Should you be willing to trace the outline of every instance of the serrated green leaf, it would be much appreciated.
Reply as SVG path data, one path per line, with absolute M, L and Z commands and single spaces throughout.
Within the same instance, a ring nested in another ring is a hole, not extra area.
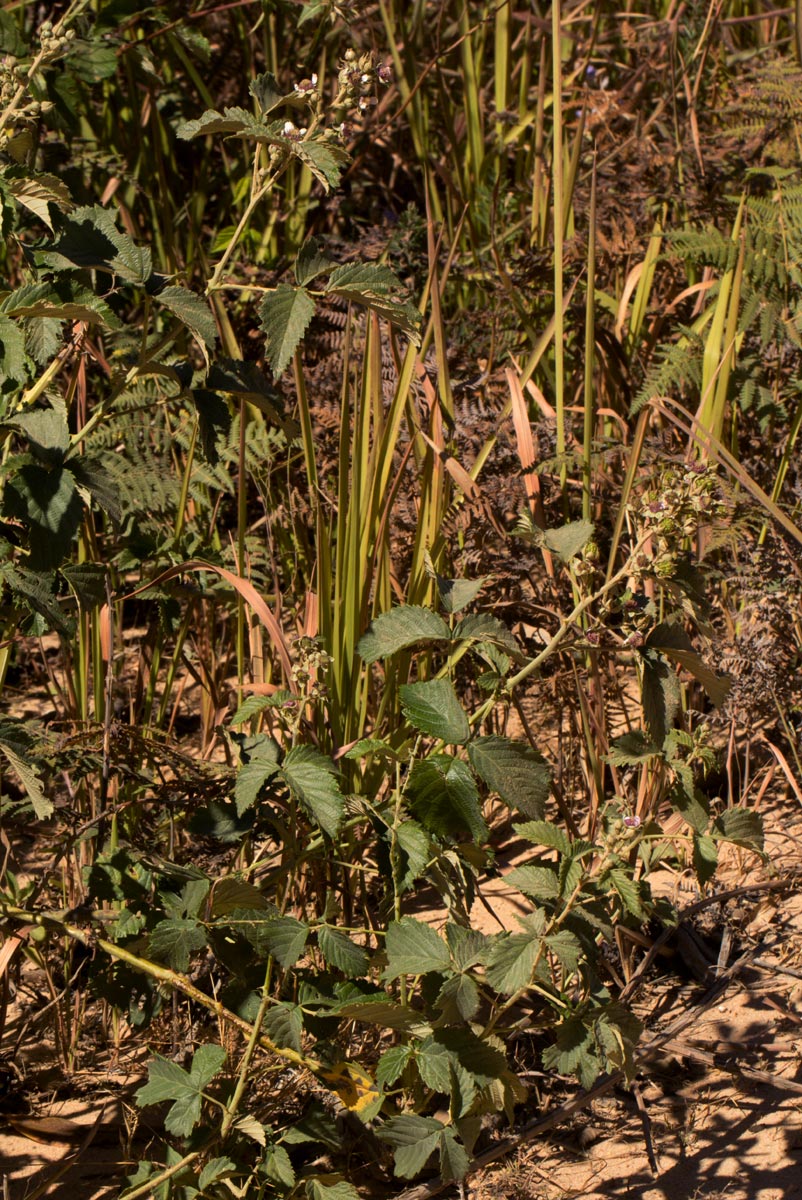
M 235 1121 L 234 1128 L 262 1146 L 266 1146 L 266 1134 L 264 1126 L 250 1114 L 244 1114 Z
M 83 516 L 83 506 L 72 472 L 65 467 L 48 468 L 29 462 L 19 469 L 7 485 L 4 499 L 7 509 L 28 525 L 30 552 L 28 562 L 32 570 L 47 571 L 56 568 L 68 556 Z
M 642 730 L 633 730 L 614 739 L 607 757 L 612 764 L 624 766 L 638 765 L 661 752 Z
M 487 581 L 487 576 L 475 580 L 463 579 L 449 579 L 435 573 L 439 596 L 443 609 L 451 615 L 459 612 L 473 602 L 479 594 Z
M 288 750 L 280 771 L 280 775 L 309 817 L 330 837 L 336 836 L 344 814 L 345 803 L 337 781 L 337 772 L 332 762 L 312 746 L 298 746 Z
M 728 678 L 718 675 L 706 665 L 695 650 L 686 631 L 677 622 L 663 622 L 652 630 L 645 642 L 645 648 L 654 650 L 682 666 L 694 676 L 703 687 L 714 705 L 719 706 L 724 703 L 732 682 Z
M 0 313 L 0 391 L 9 393 L 22 387 L 27 381 L 29 361 L 25 352 L 25 344 L 23 334 L 19 326 L 6 315 Z
M 536 845 L 544 846 L 556 849 L 561 856 L 568 857 L 571 853 L 571 844 L 565 832 L 559 827 L 548 821 L 538 820 L 519 824 L 514 827 L 517 834 Z
M 177 286 L 171 286 L 162 289 L 156 297 L 157 302 L 169 310 L 189 330 L 202 352 L 208 369 L 209 363 L 209 350 L 213 348 L 217 339 L 217 326 L 208 302 L 188 289 Z
M 268 1147 L 260 1165 L 260 1171 L 272 1182 L 278 1184 L 283 1191 L 288 1191 L 295 1185 L 296 1179 L 295 1172 L 289 1154 L 283 1146 L 272 1146 Z
M 10 55 L 19 58 L 25 57 L 29 49 L 28 44 L 18 26 L 13 14 L 3 10 L 0 14 L 0 52 L 6 55 Z
M 543 867 L 524 865 L 510 871 L 505 877 L 505 882 L 527 895 L 540 900 L 550 900 L 557 899 L 560 893 L 558 877 L 556 871 L 547 867 Z
M 61 573 L 74 592 L 82 608 L 87 611 L 104 604 L 106 599 L 106 590 L 107 570 L 102 564 L 86 562 L 69 564 L 61 567 Z
M 262 943 L 283 968 L 287 969 L 293 966 L 301 957 L 304 951 L 309 933 L 309 926 L 292 917 L 282 916 L 259 923 L 259 935 Z
M 420 314 L 415 305 L 391 298 L 391 293 L 401 287 L 397 278 L 389 268 L 381 264 L 353 263 L 339 267 L 331 273 L 326 291 L 347 301 L 367 307 L 406 332 L 415 342 L 419 341 Z
M 582 947 L 576 936 L 568 930 L 563 929 L 545 937 L 545 943 L 548 949 L 567 970 L 572 971 L 578 970 L 582 959 Z
M 263 1024 L 265 1033 L 279 1048 L 290 1048 L 301 1054 L 301 1037 L 303 1030 L 303 1011 L 301 1007 L 287 1002 L 282 1002 L 269 1009 L 265 1016 Z
M 184 122 L 177 127 L 176 136 L 183 140 L 190 140 L 195 137 L 220 133 L 224 134 L 257 133 L 264 130 L 265 126 L 248 111 L 239 107 L 226 107 L 222 113 L 215 110 L 207 110 L 200 118 Z
M 376 1068 L 376 1082 L 383 1089 L 389 1088 L 399 1079 L 413 1055 L 413 1047 L 409 1045 L 396 1045 L 383 1053 Z
M 439 753 L 415 765 L 409 775 L 407 790 L 412 802 L 413 812 L 427 830 L 439 837 L 454 837 L 467 830 L 477 843 L 487 840 L 488 829 L 483 817 L 481 799 L 471 772 L 465 762 Z
M 595 1052 L 595 1045 L 592 1029 L 578 1016 L 569 1016 L 560 1023 L 556 1032 L 556 1044 L 544 1050 L 542 1056 L 543 1063 L 547 1070 L 553 1070 L 562 1075 L 570 1075 L 576 1073 L 585 1087 L 590 1087 L 600 1072 L 600 1064 Z
M 269 114 L 286 99 L 286 95 L 282 92 L 274 75 L 269 72 L 264 72 L 253 79 L 249 85 L 249 91 L 256 101 L 260 109 L 262 116 Z
M 355 1187 L 345 1180 L 338 1180 L 332 1183 L 324 1182 L 319 1178 L 314 1177 L 306 1181 L 305 1188 L 308 1200 L 362 1200 Z
M 79 320 L 91 324 L 101 324 L 113 329 L 119 328 L 121 323 L 108 304 L 88 288 L 83 286 L 75 279 L 67 277 L 55 280 L 23 285 L 8 295 L 0 305 L 0 311 L 11 316 L 33 318 L 50 318 L 55 323 L 65 320 Z
M 252 695 L 247 697 L 237 709 L 231 718 L 230 723 L 233 726 L 238 726 L 247 722 L 271 706 L 271 697 L 256 695 Z
M 35 258 L 40 265 L 58 271 L 77 266 L 118 275 L 129 283 L 146 284 L 152 275 L 152 256 L 148 247 L 138 247 L 129 236 L 117 228 L 112 211 L 98 205 L 75 209 L 68 217 L 60 216 L 58 234 L 50 247 L 35 251 Z
M 178 1136 L 187 1137 L 200 1119 L 201 1111 L 202 1091 L 215 1075 L 219 1072 L 226 1060 L 226 1052 L 219 1046 L 207 1043 L 196 1051 L 189 1074 L 177 1065 L 159 1056 L 149 1064 L 149 1080 L 136 1094 L 137 1104 L 141 1107 L 170 1100 L 174 1102 L 165 1119 L 165 1129 Z
M 351 1002 L 341 1005 L 337 1011 L 345 1019 L 357 1020 L 369 1025 L 375 1025 L 405 1033 L 417 1033 L 423 1036 L 429 1031 L 429 1027 L 422 1020 L 420 1014 L 409 1008 L 394 1003 L 389 1000 L 377 1000 Z
M 511 631 L 497 618 L 487 613 L 467 615 L 454 629 L 453 638 L 454 642 L 465 641 L 490 644 L 500 647 L 515 662 L 521 664 L 527 662 L 526 657 Z
M 450 637 L 450 630 L 444 619 L 430 609 L 414 606 L 400 606 L 375 618 L 359 642 L 358 651 L 364 662 L 370 664 L 381 658 L 389 657 L 400 650 L 433 641 L 447 641 Z
M 488 937 L 478 930 L 466 928 L 449 921 L 446 927 L 446 936 L 455 969 L 459 971 L 464 971 L 482 961 L 488 946 Z
M 299 252 L 295 264 L 295 275 L 297 283 L 304 286 L 320 275 L 331 270 L 335 264 L 323 252 L 316 237 L 310 236 L 304 243 Z
M 612 869 L 609 873 L 610 880 L 614 889 L 623 902 L 627 911 L 640 920 L 644 920 L 646 916 L 641 900 L 639 885 L 631 876 L 621 869 Z
M 711 837 L 704 834 L 695 834 L 693 838 L 693 864 L 699 883 L 703 885 L 707 883 L 715 873 L 718 863 L 718 851 L 716 843 Z
M 411 1178 L 420 1172 L 428 1160 L 438 1147 L 441 1134 L 444 1128 L 443 1124 L 434 1118 L 424 1117 L 413 1114 L 402 1114 L 391 1118 L 381 1127 L 376 1130 L 376 1136 L 394 1147 L 395 1173 L 400 1178 Z
M 503 935 L 491 947 L 488 953 L 486 975 L 488 983 L 497 991 L 510 995 L 529 984 L 542 941 L 541 936 L 529 932 Z
M 9 190 L 16 200 L 31 212 L 53 232 L 53 227 L 49 207 L 51 203 L 63 211 L 68 211 L 73 205 L 69 190 L 65 184 L 55 176 L 48 174 L 31 175 L 27 173 L 16 178 L 5 177 Z
M 11 563 L 0 563 L 0 576 L 10 588 L 16 600 L 22 600 L 30 609 L 44 617 L 51 627 L 69 637 L 74 632 L 74 622 L 65 616 L 52 592 L 52 576 L 48 573 L 37 571 Z
M 401 288 L 400 281 L 391 268 L 383 264 L 355 262 L 339 266 L 331 273 L 327 291 L 334 292 L 345 290 L 361 293 L 367 293 L 378 296 L 386 296 Z
M 0 734 L 0 753 L 4 757 L 22 785 L 30 801 L 37 820 L 45 820 L 52 816 L 54 809 L 53 802 L 45 795 L 37 767 L 23 759 L 5 735 L 8 725 L 6 724 Z
M 321 136 L 306 138 L 300 141 L 291 141 L 287 143 L 289 151 L 304 163 L 323 186 L 326 192 L 339 184 L 344 167 L 349 163 L 349 157 L 344 147 Z
M 283 283 L 272 292 L 265 295 L 260 306 L 261 327 L 266 336 L 266 356 L 276 379 L 281 376 L 298 348 L 315 311 L 315 303 L 305 288 Z
M 679 681 L 675 670 L 663 656 L 653 649 L 647 649 L 642 653 L 643 667 L 642 694 L 642 704 L 644 721 L 653 743 L 659 747 L 663 746 L 668 734 L 675 724 L 680 708 L 681 698 Z
M 442 1020 L 446 1023 L 453 1024 L 472 1021 L 478 1010 L 480 999 L 478 988 L 474 980 L 469 975 L 459 974 L 447 980 L 442 986 L 435 1002 L 436 1007 L 440 1010 Z
M 556 529 L 543 531 L 543 543 L 548 550 L 555 554 L 564 562 L 570 562 L 585 546 L 590 540 L 593 535 L 594 527 L 592 523 L 584 519 L 568 523 Z
M 202 1170 L 198 1179 L 198 1187 L 202 1191 L 214 1183 L 236 1173 L 238 1168 L 232 1160 L 226 1157 L 217 1157 L 208 1161 Z
M 65 409 L 46 408 L 30 410 L 15 414 L 7 422 L 7 427 L 14 429 L 27 438 L 31 452 L 42 461 L 50 465 L 57 465 L 61 463 L 70 444 L 70 437 Z
M 450 968 L 450 954 L 446 944 L 432 927 L 411 917 L 404 917 L 399 921 L 394 921 L 389 924 L 386 937 L 386 948 L 389 963 L 381 978 L 391 981 L 404 974 L 415 975 L 445 971 Z
M 431 858 L 430 837 L 422 827 L 415 821 L 408 820 L 401 823 L 394 832 L 397 845 L 403 852 L 406 857 L 406 864 L 399 882 L 399 888 L 401 892 L 408 890 L 424 871 Z
M 330 926 L 323 926 L 317 929 L 318 944 L 326 964 L 340 971 L 350 978 L 357 978 L 366 975 L 370 958 L 363 948 L 355 944 L 346 933 Z
M 428 1038 L 419 1046 L 415 1055 L 415 1062 L 422 1081 L 433 1092 L 444 1094 L 449 1094 L 451 1085 L 452 1056 L 446 1047 Z
M 742 807 L 734 807 L 721 813 L 713 825 L 712 836 L 761 852 L 764 845 L 764 827 L 762 815 L 755 810 Z
M 243 763 L 238 772 L 235 783 L 235 796 L 237 815 L 241 816 L 246 810 L 254 805 L 261 790 L 267 782 L 278 774 L 279 769 L 278 764 L 260 760 Z
M 150 936 L 150 952 L 157 961 L 164 962 L 178 972 L 185 973 L 188 969 L 191 956 L 206 946 L 206 934 L 202 925 L 194 919 L 172 918 L 159 922 L 153 929 Z
M 457 1140 L 454 1130 L 447 1126 L 443 1131 L 440 1142 L 440 1163 L 441 1177 L 444 1183 L 450 1183 L 462 1180 L 467 1173 L 469 1166 L 469 1159 L 464 1147 Z
M 407 720 L 417 729 L 448 744 L 463 745 L 470 737 L 470 726 L 453 684 L 449 679 L 435 679 L 416 683 L 403 685 L 399 689 L 402 710 Z
M 456 1027 L 437 1028 L 433 1036 L 436 1042 L 442 1045 L 453 1055 L 460 1066 L 468 1072 L 479 1087 L 486 1087 L 494 1080 L 500 1079 L 507 1072 L 507 1065 L 504 1053 L 466 1026 Z
M 532 819 L 542 819 L 550 791 L 551 777 L 550 769 L 541 756 L 527 744 L 496 736 L 474 738 L 468 746 L 468 758 L 476 774 L 511 807 L 516 808 Z

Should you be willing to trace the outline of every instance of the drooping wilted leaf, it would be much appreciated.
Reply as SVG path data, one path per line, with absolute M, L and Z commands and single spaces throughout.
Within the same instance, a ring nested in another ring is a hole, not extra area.
M 679 712 L 681 700 L 679 681 L 675 670 L 665 658 L 655 650 L 647 649 L 642 653 L 643 663 L 642 702 L 644 722 L 653 743 L 659 747 L 663 746 L 670 731 L 674 726 Z
M 492 735 L 474 739 L 468 745 L 468 757 L 474 771 L 492 791 L 496 792 L 510 807 L 519 809 L 523 814 L 535 820 L 543 819 L 550 790 L 551 772 L 544 759 L 526 743 Z
M 462 745 L 470 738 L 470 728 L 466 714 L 461 705 L 452 681 L 445 679 L 434 679 L 412 684 L 402 685 L 399 691 L 403 713 L 409 722 L 417 729 L 448 744 Z
M 260 306 L 261 327 L 266 336 L 266 356 L 276 379 L 281 376 L 298 348 L 315 311 L 315 302 L 305 288 L 282 283 L 273 291 L 265 295 Z
M 364 662 L 372 663 L 381 658 L 389 657 L 400 650 L 434 641 L 446 641 L 451 637 L 449 627 L 440 615 L 427 608 L 402 605 L 376 617 L 360 640 L 357 649 Z

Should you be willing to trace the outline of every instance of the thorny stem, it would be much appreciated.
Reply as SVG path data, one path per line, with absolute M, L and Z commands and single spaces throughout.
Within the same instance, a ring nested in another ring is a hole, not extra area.
M 254 211 L 272 189 L 289 161 L 288 155 L 284 157 L 272 173 L 268 175 L 260 186 L 256 186 L 259 155 L 257 154 L 254 163 L 254 185 L 251 191 L 251 197 L 234 232 L 219 261 L 206 288 L 207 296 L 219 286 L 221 277 Z
M 288 1048 L 280 1048 L 251 1024 L 224 1007 L 222 1003 L 201 991 L 177 972 L 138 956 L 121 946 L 102 938 L 94 936 L 91 930 L 79 928 L 65 920 L 62 914 L 47 912 L 38 913 L 18 907 L 0 904 L 0 920 L 7 918 L 27 924 L 34 922 L 58 928 L 62 933 L 88 947 L 96 947 L 117 961 L 125 962 L 136 970 L 175 989 L 210 1011 L 219 1019 L 228 1022 L 250 1037 L 256 1036 L 259 1045 L 271 1053 L 313 1073 L 321 1071 L 321 1062 Z
M 269 955 L 267 963 L 261 1003 L 254 1022 L 252 1032 L 241 1061 L 236 1087 L 226 1107 L 226 1111 L 220 1126 L 220 1140 L 224 1140 L 228 1134 L 234 1121 L 247 1085 L 250 1064 L 260 1040 L 260 1030 L 270 1002 L 270 986 L 273 963 L 273 958 Z

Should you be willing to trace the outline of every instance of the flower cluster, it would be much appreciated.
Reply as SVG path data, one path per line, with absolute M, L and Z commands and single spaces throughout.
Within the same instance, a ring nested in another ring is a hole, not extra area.
M 331 656 L 322 649 L 317 639 L 304 636 L 295 641 L 296 660 L 292 668 L 292 679 L 307 701 L 319 701 L 327 696 L 325 677 L 332 661 Z
M 656 485 L 643 495 L 637 515 L 640 537 L 650 537 L 650 555 L 642 554 L 639 566 L 665 578 L 673 576 L 681 552 L 684 539 L 694 536 L 700 527 L 724 516 L 726 510 L 721 498 L 718 478 L 714 467 L 698 462 L 685 468 L 672 466 L 662 473 Z

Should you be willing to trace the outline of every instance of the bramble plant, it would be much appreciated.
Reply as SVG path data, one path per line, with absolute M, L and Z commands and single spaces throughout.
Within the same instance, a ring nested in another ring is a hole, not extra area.
M 734 684 L 720 667 L 724 631 L 748 624 L 741 560 L 776 536 L 802 541 L 786 492 L 802 415 L 791 351 L 800 340 L 798 102 L 789 67 L 755 76 L 748 111 L 785 95 L 769 154 L 735 202 L 693 174 L 708 87 L 724 89 L 752 31 L 735 19 L 719 57 L 706 55 L 714 11 L 684 14 L 670 45 L 700 89 L 675 103 L 675 137 L 635 188 L 638 228 L 622 234 L 605 130 L 619 121 L 591 57 L 663 89 L 606 7 L 565 27 L 556 3 L 549 32 L 508 5 L 332 4 L 206 9 L 74 0 L 53 20 L 26 3 L 0 17 L 0 210 L 6 280 L 0 296 L 0 666 L 9 711 L 0 722 L 4 859 L 0 873 L 0 927 L 13 957 L 27 955 L 48 982 L 59 1056 L 67 1075 L 100 1044 L 115 1058 L 147 1041 L 149 1060 L 133 1096 L 142 1119 L 162 1112 L 164 1138 L 135 1156 L 123 1200 L 244 1196 L 355 1200 L 366 1163 L 386 1188 L 431 1170 L 461 1182 L 500 1122 L 514 1123 L 530 1099 L 528 1068 L 590 1088 L 604 1074 L 635 1078 L 642 1021 L 627 1001 L 625 933 L 674 925 L 664 872 L 691 873 L 700 893 L 710 888 L 725 846 L 763 863 L 763 817 L 736 792 L 733 745 L 715 726 Z M 29 879 L 11 853 L 27 823 L 47 850 L 47 867 Z M 799 660 L 798 579 L 788 570 L 783 661 Z M 502 874 L 520 915 L 509 928 L 494 914 L 487 883 Z M 787 738 L 795 699 L 776 681 L 764 690 Z M 333 382 L 312 366 L 334 314 Z M 45 703 L 36 719 L 18 699 L 42 678 Z M 777 461 L 757 469 L 765 430 L 776 431 Z

